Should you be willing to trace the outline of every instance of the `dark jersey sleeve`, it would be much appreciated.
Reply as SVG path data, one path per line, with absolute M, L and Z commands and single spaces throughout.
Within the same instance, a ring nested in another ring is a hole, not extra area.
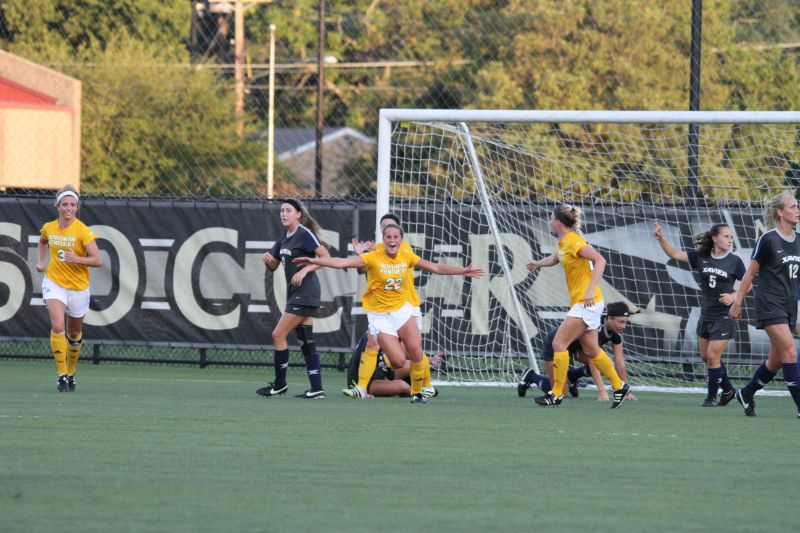
M 689 261 L 690 265 L 694 268 L 698 268 L 699 264 L 698 262 L 699 254 L 696 249 L 691 249 L 686 251 Z
M 735 275 L 737 280 L 742 280 L 746 272 L 746 269 L 742 260 L 739 258 L 738 264 L 736 266 L 736 270 Z
M 751 259 L 756 260 L 759 264 L 763 264 L 768 261 L 772 254 L 772 250 L 771 241 L 768 237 L 769 233 L 764 233 L 757 242 L 755 247 L 752 252 Z
M 309 254 L 313 254 L 316 249 L 320 246 L 320 242 L 314 237 L 313 233 L 310 230 L 303 233 L 303 238 L 301 242 L 301 247 L 305 252 Z
M 281 259 L 280 256 L 280 248 L 281 242 L 283 238 L 282 234 L 275 242 L 275 243 L 270 253 L 275 258 L 279 260 Z

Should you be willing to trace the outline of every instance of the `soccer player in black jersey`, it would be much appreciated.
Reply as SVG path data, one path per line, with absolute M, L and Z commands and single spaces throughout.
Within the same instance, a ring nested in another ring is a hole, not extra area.
M 733 233 L 731 227 L 726 224 L 715 224 L 707 232 L 697 235 L 694 239 L 696 246 L 695 250 L 681 251 L 675 248 L 664 236 L 662 228 L 656 223 L 653 234 L 666 254 L 673 260 L 689 263 L 701 278 L 701 314 L 696 331 L 701 359 L 707 364 L 707 395 L 702 405 L 706 407 L 725 406 L 734 398 L 736 391 L 730 382 L 725 365 L 721 359 L 729 341 L 736 336 L 736 325 L 728 315 L 736 293 L 734 286 L 736 280 L 741 280 L 745 273 L 744 264 L 740 258 L 732 253 Z M 722 393 L 718 401 L 716 396 L 721 386 Z
M 631 312 L 624 302 L 613 302 L 607 305 L 606 313 L 601 317 L 601 325 L 598 331 L 598 344 L 602 347 L 611 342 L 615 368 L 621 378 L 627 382 L 628 378 L 623 355 L 623 344 L 621 333 L 626 327 Z M 570 395 L 574 397 L 579 397 L 578 380 L 583 377 L 592 377 L 598 388 L 598 400 L 606 401 L 609 399 L 601 378 L 600 373 L 589 364 L 589 359 L 584 355 L 579 341 L 575 341 L 568 346 L 569 355 L 575 360 L 585 363 L 583 366 L 570 368 L 567 375 Z M 545 337 L 542 348 L 542 358 L 545 362 L 548 376 L 541 375 L 529 368 L 523 370 L 521 379 L 517 386 L 518 395 L 523 398 L 534 383 L 545 393 L 551 391 L 553 367 L 553 353 L 552 342 L 558 328 L 550 331 Z M 627 400 L 637 399 L 629 392 Z
M 284 312 L 272 333 L 274 352 L 275 380 L 266 386 L 258 389 L 256 394 L 267 397 L 285 394 L 288 389 L 286 375 L 289 361 L 288 336 L 291 331 L 295 331 L 305 359 L 307 372 L 311 387 L 303 393 L 296 395 L 297 398 L 316 399 L 324 398 L 320 368 L 320 361 L 313 339 L 313 318 L 320 306 L 321 290 L 319 281 L 315 273 L 320 267 L 313 265 L 302 266 L 292 262 L 295 257 L 329 257 L 328 251 L 319 238 L 320 227 L 301 203 L 294 199 L 287 199 L 281 204 L 280 219 L 284 230 L 271 251 L 264 254 L 262 259 L 269 270 L 274 271 L 283 263 L 287 292 L 286 306 Z
M 747 416 L 756 416 L 754 395 L 774 378 L 778 371 L 782 369 L 785 383 L 796 405 L 798 418 L 800 415 L 800 389 L 798 382 L 797 352 L 792 333 L 797 321 L 797 294 L 800 277 L 800 235 L 793 230 L 800 220 L 800 212 L 797 201 L 792 193 L 787 191 L 778 195 L 765 204 L 765 222 L 768 229 L 758 240 L 752 254 L 751 260 L 730 310 L 730 316 L 734 321 L 740 318 L 744 296 L 758 275 L 758 282 L 755 289 L 756 328 L 765 330 L 771 342 L 767 360 L 760 365 L 747 385 L 735 393 L 737 400 L 742 406 Z

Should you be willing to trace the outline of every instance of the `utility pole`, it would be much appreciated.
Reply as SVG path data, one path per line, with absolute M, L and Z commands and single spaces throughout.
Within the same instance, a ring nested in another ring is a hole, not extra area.
M 315 175 L 314 194 L 316 198 L 322 195 L 322 179 L 323 165 L 322 160 L 323 154 L 322 139 L 324 124 L 324 99 L 325 67 L 324 63 L 325 43 L 325 0 L 319 0 L 319 7 L 318 34 L 317 95 L 317 107 L 315 137 Z
M 700 111 L 701 81 L 701 56 L 702 34 L 702 0 L 692 0 L 690 63 L 689 104 L 689 111 Z M 699 166 L 698 160 L 699 144 L 699 124 L 691 123 L 688 129 L 688 152 L 687 156 L 689 199 L 692 204 L 696 204 L 698 200 L 698 186 L 697 182 Z
M 244 30 L 244 5 L 242 0 L 235 1 L 234 14 L 234 62 L 236 66 L 234 71 L 235 89 L 235 112 L 237 120 L 237 134 L 242 139 L 244 135 Z
M 244 103 L 245 89 L 244 78 L 245 74 L 244 55 L 245 34 L 244 19 L 244 14 L 247 8 L 253 5 L 269 3 L 273 0 L 236 0 L 232 2 L 225 0 L 208 0 L 210 7 L 209 12 L 228 15 L 232 11 L 234 15 L 234 72 L 235 112 L 237 119 L 237 132 L 240 138 L 244 136 Z
M 270 32 L 269 71 L 268 118 L 268 163 L 267 186 L 267 197 L 272 200 L 274 192 L 274 104 L 275 82 L 274 78 L 275 74 L 274 64 L 275 62 L 275 34 L 276 26 L 271 23 L 269 27 Z

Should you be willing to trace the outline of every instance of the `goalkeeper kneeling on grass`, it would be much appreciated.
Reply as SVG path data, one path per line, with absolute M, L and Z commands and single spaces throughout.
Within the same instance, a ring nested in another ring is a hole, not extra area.
M 627 326 L 629 316 L 633 314 L 624 302 L 613 302 L 608 305 L 606 312 L 601 318 L 601 325 L 598 331 L 598 344 L 605 349 L 610 342 L 612 349 L 614 366 L 621 379 L 627 382 L 628 378 L 623 353 L 623 343 L 621 333 Z M 570 367 L 567 376 L 568 393 L 573 397 L 579 397 L 579 379 L 591 376 L 598 390 L 598 401 L 608 401 L 609 397 L 599 371 L 583 353 L 579 341 L 574 341 L 568 348 L 570 356 L 574 361 L 584 363 L 583 365 Z M 545 392 L 551 391 L 553 360 L 552 341 L 558 328 L 550 331 L 543 341 L 542 357 L 547 367 L 547 377 L 537 374 L 533 369 L 527 368 L 523 370 L 521 379 L 517 386 L 518 395 L 523 398 L 531 386 L 535 384 Z M 637 400 L 633 394 L 629 392 L 627 400 Z
M 403 367 L 394 370 L 384 356 L 383 351 L 378 351 L 378 362 L 366 388 L 367 394 L 366 398 L 400 396 L 398 397 L 410 397 L 410 360 L 407 359 Z M 358 373 L 363 353 L 367 343 L 369 334 L 365 333 L 354 350 L 348 365 L 347 374 L 347 383 L 349 387 L 358 380 Z M 430 358 L 431 365 L 438 366 L 442 359 L 442 355 L 438 354 Z M 431 387 L 432 392 L 431 397 L 438 395 L 438 389 Z

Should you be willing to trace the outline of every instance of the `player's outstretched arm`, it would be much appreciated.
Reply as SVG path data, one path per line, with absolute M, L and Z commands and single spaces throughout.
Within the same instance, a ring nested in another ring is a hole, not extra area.
M 688 254 L 684 251 L 678 250 L 664 237 L 663 230 L 657 222 L 654 228 L 653 235 L 659 243 L 663 250 L 671 259 L 682 262 L 689 262 Z
M 483 276 L 485 272 L 483 269 L 473 267 L 470 265 L 463 267 L 433 262 L 428 260 L 420 259 L 416 266 L 422 270 L 441 275 L 462 275 L 471 278 L 477 278 Z
M 363 268 L 365 265 L 364 260 L 359 256 L 353 256 L 345 258 L 326 256 L 321 257 L 299 257 L 292 260 L 294 264 L 307 265 L 317 265 L 323 267 L 342 269 L 351 268 Z
M 547 257 L 540 260 L 528 260 L 526 264 L 527 269 L 531 272 L 535 272 L 539 269 L 545 267 L 555 266 L 559 262 L 557 254 L 552 254 Z

